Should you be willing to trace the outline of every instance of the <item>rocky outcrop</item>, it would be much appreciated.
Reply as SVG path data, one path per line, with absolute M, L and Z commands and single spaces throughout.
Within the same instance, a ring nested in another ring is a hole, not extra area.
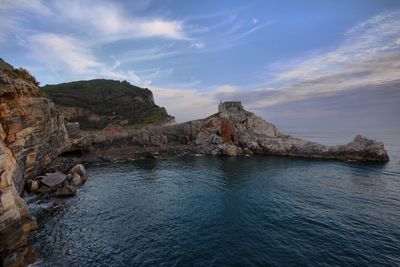
M 23 69 L 15 69 L 0 59 L 0 179 L 0 250 L 3 266 L 23 266 L 34 258 L 34 251 L 26 245 L 29 232 L 36 227 L 36 220 L 30 216 L 25 202 L 20 196 L 24 188 L 25 181 L 41 173 L 45 167 L 69 146 L 69 141 L 63 117 L 50 100 L 42 95 L 33 76 Z M 30 187 L 35 188 L 35 184 L 31 182 Z
M 244 110 L 240 102 L 220 103 L 219 112 L 207 118 L 169 126 L 155 127 L 140 130 L 115 133 L 99 132 L 87 135 L 81 142 L 77 143 L 75 148 L 80 148 L 90 152 L 86 155 L 86 159 L 100 158 L 109 160 L 133 158 L 167 154 L 197 154 L 226 155 L 230 156 L 258 154 L 282 156 L 290 156 L 316 158 L 330 159 L 386 162 L 389 158 L 383 144 L 358 135 L 350 144 L 335 146 L 326 146 L 280 133 L 275 126 L 252 113 Z
M 22 192 L 25 180 L 40 174 L 44 167 L 68 147 L 69 141 L 62 114 L 55 108 L 54 104 L 46 97 L 44 97 L 38 87 L 33 83 L 22 78 L 13 78 L 5 72 L 0 72 L 0 122 L 3 127 L 5 135 L 4 141 L 7 146 L 12 152 L 18 165 L 16 174 L 13 178 L 17 191 Z M 23 175 L 19 175 L 21 171 Z
M 0 125 L 0 209 L 0 259 L 4 258 L 3 266 L 16 266 L 16 262 L 28 263 L 35 259 L 35 254 L 33 250 L 26 246 L 29 233 L 37 227 L 36 220 L 30 216 L 26 203 L 19 195 L 14 184 L 13 178 L 23 174 L 19 171 L 17 162 L 13 155 L 12 151 L 7 147 L 5 141 L 6 135 L 1 124 Z
M 33 192 L 39 194 L 52 195 L 58 197 L 72 196 L 76 194 L 77 188 L 86 182 L 88 177 L 85 167 L 81 164 L 76 164 L 69 172 L 69 174 L 65 174 L 61 172 L 47 173 L 43 176 L 39 176 L 32 180 L 30 180 L 28 191 Z

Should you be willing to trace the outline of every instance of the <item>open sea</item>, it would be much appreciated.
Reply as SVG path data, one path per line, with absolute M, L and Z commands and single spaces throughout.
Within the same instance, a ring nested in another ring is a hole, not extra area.
M 226 157 L 172 157 L 156 160 L 143 160 L 88 167 L 89 180 L 78 192 L 75 197 L 60 200 L 64 208 L 51 216 L 45 216 L 44 209 L 51 204 L 35 204 L 34 199 L 30 199 L 30 210 L 38 219 L 40 228 L 31 235 L 31 243 L 37 247 L 40 260 L 34 266 L 400 266 L 400 130 L 380 129 L 361 132 L 368 137 L 383 141 L 389 153 L 390 162 L 383 164 L 263 156 L 230 158 Z M 283 132 L 325 144 L 349 143 L 358 132 L 339 130 L 316 130 L 282 129 Z

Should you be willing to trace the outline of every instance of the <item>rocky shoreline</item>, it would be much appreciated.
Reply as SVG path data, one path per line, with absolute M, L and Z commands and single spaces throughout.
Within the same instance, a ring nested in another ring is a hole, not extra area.
M 125 130 L 119 127 L 108 127 L 109 131 L 80 132 L 78 123 L 65 123 L 63 115 L 51 101 L 41 93 L 37 85 L 26 71 L 15 69 L 0 59 L 0 252 L 2 266 L 24 266 L 34 261 L 37 253 L 28 244 L 29 233 L 37 228 L 36 220 L 30 214 L 23 196 L 24 190 L 56 197 L 73 196 L 76 192 L 76 188 L 84 184 L 87 178 L 85 167 L 80 163 L 97 163 L 144 158 L 156 158 L 169 155 L 204 155 L 239 156 L 266 155 L 361 161 L 387 162 L 389 158 L 383 143 L 368 139 L 362 136 L 356 136 L 353 141 L 344 145 L 328 146 L 282 134 L 275 126 L 243 108 L 240 102 L 226 102 L 219 105 L 217 113 L 206 118 L 172 125 L 154 126 L 136 130 Z
M 364 161 L 387 162 L 389 158 L 383 143 L 368 139 L 360 135 L 356 136 L 353 141 L 345 145 L 327 146 L 283 134 L 278 131 L 277 127 L 243 108 L 240 102 L 227 102 L 221 104 L 219 112 L 204 119 L 186 122 L 179 124 L 155 127 L 132 131 L 124 131 L 112 133 L 106 132 L 83 132 L 80 138 L 74 139 L 70 151 L 79 154 L 79 158 L 84 162 L 109 161 L 133 159 L 148 157 L 157 157 L 161 155 L 170 155 L 183 154 L 192 155 L 201 154 L 205 155 L 248 156 L 255 154 L 262 155 L 285 156 L 356 161 Z

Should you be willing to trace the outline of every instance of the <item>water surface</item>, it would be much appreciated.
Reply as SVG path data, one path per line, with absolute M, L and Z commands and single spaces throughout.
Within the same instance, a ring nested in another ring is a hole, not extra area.
M 42 261 L 37 265 L 46 266 L 293 266 L 400 266 L 400 192 L 399 147 L 395 135 L 388 133 L 385 140 L 392 160 L 387 164 L 371 164 L 326 160 L 313 160 L 278 157 L 227 158 L 223 157 L 173 157 L 162 160 L 145 160 L 99 166 L 91 166 L 88 170 L 91 177 L 75 197 L 64 200 L 65 209 L 50 217 L 44 217 L 40 206 L 31 204 L 32 212 L 37 215 L 41 226 L 31 237 L 33 243 L 37 245 Z M 319 134 L 307 137 L 317 139 Z M 335 143 L 333 136 L 329 143 Z

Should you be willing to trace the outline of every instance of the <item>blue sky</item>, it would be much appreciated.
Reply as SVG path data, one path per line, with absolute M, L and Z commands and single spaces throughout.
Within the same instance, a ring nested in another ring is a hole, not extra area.
M 153 92 L 157 103 L 163 106 L 180 121 L 204 117 L 216 111 L 216 105 L 221 100 L 242 100 L 248 109 L 279 125 L 299 124 L 313 126 L 380 127 L 399 126 L 400 104 L 400 0 L 274 1 L 160 1 L 142 0 L 138 1 L 14 0 L 0 0 L 0 56 L 15 66 L 23 66 L 29 69 L 43 85 L 84 79 L 103 78 L 126 80 L 137 85 L 150 88 Z

